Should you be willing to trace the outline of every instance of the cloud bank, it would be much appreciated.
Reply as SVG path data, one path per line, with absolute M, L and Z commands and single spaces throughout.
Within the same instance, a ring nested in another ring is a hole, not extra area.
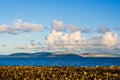
M 40 43 L 40 41 L 35 42 L 37 41 L 31 40 L 27 45 L 26 43 L 22 45 L 15 45 L 15 49 L 20 49 L 39 50 L 37 51 L 42 50 L 40 51 L 47 50 L 51 51 L 54 50 L 58 50 L 59 52 L 60 48 L 62 50 L 67 50 L 75 52 L 76 51 L 81 51 L 90 52 L 88 51 L 93 52 L 91 51 L 106 52 L 111 51 L 111 52 L 115 50 L 120 50 L 120 46 L 119 37 L 117 32 L 112 32 L 109 27 L 103 26 L 101 26 L 95 30 L 98 30 L 94 33 L 92 33 L 92 29 L 90 28 L 84 28 L 86 27 L 81 28 L 76 26 L 64 24 L 62 21 L 57 20 L 53 20 L 52 25 L 51 23 L 52 30 L 45 36 L 45 40 L 44 43 Z M 27 22 L 23 22 L 22 20 L 18 19 L 17 20 L 13 22 L 13 26 L 11 27 L 5 24 L 0 25 L 0 33 L 16 34 L 20 34 L 21 33 L 26 32 L 25 38 L 30 40 L 31 39 L 29 34 L 28 33 L 28 32 L 32 32 L 39 31 L 43 29 L 43 26 L 40 24 L 33 23 Z M 4 47 L 6 47 L 7 43 L 6 45 L 1 45 Z M 119 27 L 117 27 L 118 29 L 119 31 Z
M 76 31 L 71 33 L 66 33 L 66 34 L 62 32 L 58 31 L 57 31 L 53 29 L 53 30 L 46 38 L 46 44 L 52 47 L 60 47 L 73 48 L 77 47 L 81 45 L 82 46 L 87 44 L 87 40 L 86 39 L 81 37 L 80 35 L 80 31 Z
M 98 32 L 97 34 L 93 34 L 93 36 L 91 36 L 91 39 L 89 39 L 86 37 L 82 37 L 81 34 L 84 33 L 90 33 L 91 31 L 91 29 L 86 28 L 78 29 L 78 28 L 74 26 L 73 28 L 66 26 L 68 27 L 64 26 L 65 25 L 61 22 L 63 21 L 56 21 L 58 20 L 54 21 L 53 20 L 53 24 L 55 22 L 56 25 L 52 25 L 53 27 L 53 28 L 52 32 L 47 35 L 46 38 L 45 42 L 46 44 L 47 45 L 52 48 L 71 49 L 80 49 L 78 50 L 82 49 L 87 50 L 91 49 L 94 50 L 94 49 L 98 50 L 102 49 L 100 50 L 104 49 L 102 50 L 107 49 L 105 50 L 110 49 L 111 49 L 117 45 L 118 43 L 118 34 L 114 32 L 110 32 L 110 29 L 107 27 L 101 26 L 98 28 Z M 70 32 L 65 32 L 61 29 L 67 29 L 72 31 Z

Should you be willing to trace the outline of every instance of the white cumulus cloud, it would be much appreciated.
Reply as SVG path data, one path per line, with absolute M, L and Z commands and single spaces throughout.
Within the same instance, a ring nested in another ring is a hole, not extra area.
M 69 32 L 79 31 L 79 28 L 75 26 L 71 25 L 67 25 L 65 24 L 61 21 L 57 20 L 53 20 L 52 24 L 52 28 L 57 31 L 71 31 Z
M 8 26 L 5 24 L 1 25 L 0 26 L 0 32 L 3 33 L 10 31 L 9 30 Z
M 87 44 L 87 40 L 86 39 L 81 37 L 80 35 L 80 31 L 76 31 L 71 33 L 66 33 L 66 34 L 60 31 L 53 30 L 46 38 L 46 44 L 52 47 L 62 47 L 73 48 L 82 46 Z
M 62 21 L 54 20 L 52 23 L 53 30 L 54 29 L 58 31 L 59 31 L 63 30 L 64 26 L 63 22 Z
M 106 32 L 103 37 L 102 41 L 102 45 L 108 46 L 112 46 L 117 44 L 118 37 L 117 34 L 118 33 Z
M 29 32 L 42 30 L 43 28 L 44 27 L 40 24 L 33 23 L 27 22 L 22 22 L 22 20 L 17 20 L 12 24 L 14 25 L 14 29 L 20 31 Z
M 8 27 L 8 25 L 4 24 L 2 25 L 0 25 L 0 33 L 5 33 L 14 34 L 18 34 L 18 31 L 17 31 L 12 28 Z
M 113 46 L 117 44 L 118 40 L 118 38 L 117 33 L 110 32 L 106 32 L 103 34 L 98 34 L 93 36 L 92 39 L 92 44 L 99 46 L 102 46 L 100 45 L 105 46 Z
M 43 29 L 43 26 L 40 24 L 33 23 L 27 22 L 21 22 L 23 21 L 19 19 L 17 20 L 13 23 L 13 27 L 10 27 L 6 24 L 4 24 L 0 25 L 0 33 L 5 33 L 14 34 L 18 34 L 22 32 L 30 32 L 39 31 Z

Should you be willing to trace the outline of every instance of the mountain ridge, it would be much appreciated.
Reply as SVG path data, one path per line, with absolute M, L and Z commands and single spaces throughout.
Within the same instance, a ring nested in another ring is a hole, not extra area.
M 120 57 L 120 54 L 114 55 L 116 54 L 109 54 L 105 53 L 107 54 L 103 53 L 87 53 L 75 54 L 67 52 L 58 52 L 60 53 L 56 52 L 40 52 L 30 53 L 20 52 L 18 53 L 14 53 L 7 55 L 0 55 L 0 58 L 69 58 L 73 57 L 71 58 L 82 57 Z
M 8 55 L 0 56 L 0 57 L 9 58 L 63 58 L 76 57 L 81 57 L 81 56 L 74 54 L 70 53 L 66 54 L 55 54 L 52 52 L 43 52 L 29 53 L 20 52 L 18 53 L 13 53 Z

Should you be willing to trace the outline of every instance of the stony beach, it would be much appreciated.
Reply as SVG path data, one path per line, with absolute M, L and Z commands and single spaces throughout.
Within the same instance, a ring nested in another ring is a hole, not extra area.
M 91 67 L 87 66 L 81 67 L 72 67 L 68 66 L 70 67 L 65 66 L 61 67 L 53 66 L 47 66 L 49 67 L 45 66 L 0 66 L 0 80 L 120 80 L 120 66 L 95 66 Z

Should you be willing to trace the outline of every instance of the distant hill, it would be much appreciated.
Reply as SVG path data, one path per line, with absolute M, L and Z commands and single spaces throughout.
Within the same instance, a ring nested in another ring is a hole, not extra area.
M 87 57 L 120 57 L 120 54 L 114 54 L 100 53 L 82 53 L 78 55 L 76 54 L 64 52 L 43 52 L 29 53 L 24 53 L 20 52 L 22 53 L 15 53 L 8 55 L 0 55 L 0 58 L 74 58 Z
M 11 56 L 23 56 L 21 55 L 27 56 L 32 54 L 29 53 L 15 53 L 8 55 Z
M 60 55 L 56 54 L 54 55 L 55 57 L 60 58 L 76 58 L 81 57 L 81 56 L 74 54 L 70 53 L 68 54 L 58 54 Z
M 15 53 L 8 55 L 0 56 L 0 57 L 7 58 L 70 58 L 81 57 L 79 55 L 71 54 L 73 53 L 63 54 L 55 54 L 51 52 L 38 52 L 34 53 Z
M 54 54 L 50 52 L 35 52 L 37 53 L 33 53 L 32 56 L 33 57 L 42 57 L 40 58 L 44 57 L 45 57 L 45 58 L 50 56 Z

